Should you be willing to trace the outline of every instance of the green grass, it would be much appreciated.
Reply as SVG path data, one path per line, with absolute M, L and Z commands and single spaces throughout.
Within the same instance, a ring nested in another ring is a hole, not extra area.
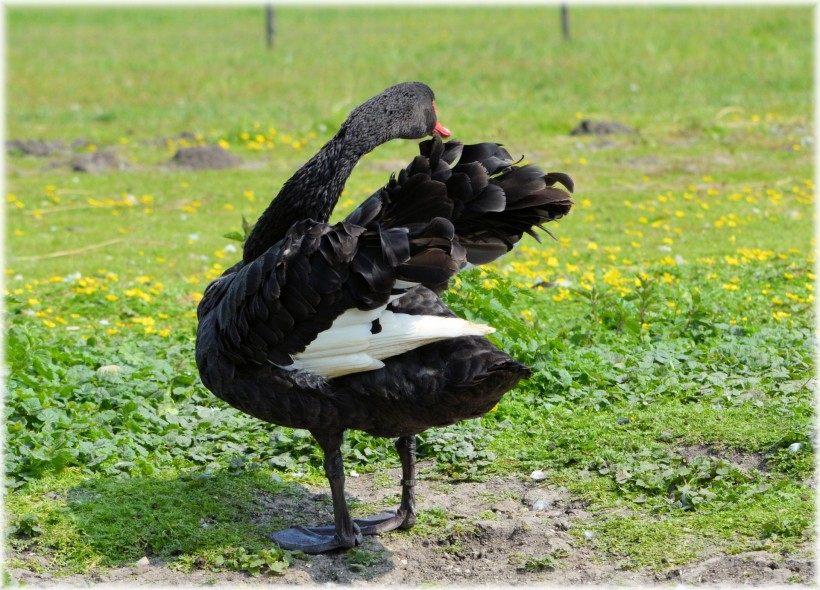
M 254 521 L 255 493 L 295 493 L 292 481 L 322 483 L 321 454 L 306 433 L 262 424 L 227 407 L 202 388 L 193 362 L 194 306 L 207 282 L 236 260 L 238 244 L 223 236 L 255 218 L 290 173 L 326 140 L 353 105 L 401 79 L 423 79 L 435 89 L 441 119 L 464 141 L 497 140 L 547 169 L 567 171 L 577 183 L 575 212 L 552 228 L 559 241 L 528 239 L 492 269 L 467 273 L 457 280 L 447 299 L 460 314 L 494 324 L 498 343 L 536 371 L 484 419 L 422 434 L 419 455 L 436 460 L 424 478 L 522 477 L 539 468 L 591 507 L 594 558 L 658 571 L 721 551 L 760 549 L 788 552 L 808 546 L 814 526 L 813 450 L 814 284 L 811 12 L 806 8 L 571 8 L 573 41 L 561 41 L 557 7 L 407 8 L 278 8 L 276 50 L 264 49 L 262 9 L 191 9 L 12 8 L 8 11 L 7 138 L 89 140 L 76 154 L 112 146 L 134 164 L 129 171 L 88 176 L 13 153 L 7 158 L 6 301 L 8 544 L 17 551 L 11 565 L 70 573 L 136 561 L 148 549 L 179 567 L 275 572 L 292 558 L 274 551 L 265 536 L 277 523 Z M 414 155 L 414 142 L 396 141 L 367 156 L 354 173 L 335 216 L 348 211 Z M 163 169 L 186 131 L 199 134 L 193 142 L 221 142 L 252 165 L 228 171 L 186 172 Z M 348 469 L 377 473 L 398 463 L 389 442 L 351 432 L 346 447 Z M 635 135 L 604 138 L 569 137 L 569 130 L 583 117 L 622 121 L 641 130 Z M 420 515 L 416 535 L 436 536 L 447 520 L 434 509 Z M 352 554 L 347 565 L 362 572 L 384 556 Z M 561 556 L 546 555 L 521 566 L 528 571 L 548 570 Z

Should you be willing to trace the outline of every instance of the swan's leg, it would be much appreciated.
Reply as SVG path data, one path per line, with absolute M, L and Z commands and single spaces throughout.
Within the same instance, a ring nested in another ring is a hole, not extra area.
M 394 513 L 382 514 L 367 518 L 354 520 L 364 535 L 381 533 L 399 528 L 404 529 L 410 529 L 416 521 L 414 485 L 415 486 L 416 437 L 412 435 L 400 437 L 395 443 L 402 465 L 402 495 L 399 509 Z
M 340 450 L 343 438 L 342 434 L 315 436 L 325 453 L 324 468 L 330 484 L 333 503 L 335 527 L 305 527 L 299 526 L 275 533 L 268 537 L 285 549 L 302 551 L 309 554 L 318 554 L 337 549 L 345 549 L 354 547 L 362 542 L 362 537 L 358 527 L 351 518 L 344 495 L 344 487 L 345 479 L 342 455 Z

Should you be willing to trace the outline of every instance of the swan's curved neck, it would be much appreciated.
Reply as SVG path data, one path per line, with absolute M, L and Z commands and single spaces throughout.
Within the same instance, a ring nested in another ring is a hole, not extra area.
M 327 221 L 354 167 L 367 150 L 346 139 L 347 131 L 344 127 L 289 179 L 259 219 L 244 245 L 243 261 L 247 263 L 254 260 L 282 238 L 295 222 L 307 219 L 323 222 Z

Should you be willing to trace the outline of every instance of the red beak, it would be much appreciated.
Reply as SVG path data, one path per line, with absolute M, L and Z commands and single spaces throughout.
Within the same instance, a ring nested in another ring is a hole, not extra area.
M 445 138 L 449 137 L 452 133 L 438 121 L 437 121 L 434 129 L 432 134 L 437 134 Z
M 451 132 L 445 127 L 437 120 L 434 128 L 433 133 L 439 135 L 444 138 L 450 137 Z M 434 112 L 437 117 L 437 109 L 434 100 L 432 104 Z

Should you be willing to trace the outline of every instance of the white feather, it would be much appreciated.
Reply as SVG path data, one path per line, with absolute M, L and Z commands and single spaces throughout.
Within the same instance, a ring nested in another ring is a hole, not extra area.
M 473 323 L 459 318 L 393 313 L 384 306 L 372 311 L 349 310 L 337 318 L 329 329 L 319 334 L 304 351 L 294 356 L 294 361 L 303 369 L 331 378 L 347 374 L 378 369 L 384 366 L 382 360 L 439 340 L 468 336 L 485 335 L 494 332 L 494 328 L 486 325 Z M 381 330 L 375 334 L 371 332 L 373 321 L 378 317 Z

